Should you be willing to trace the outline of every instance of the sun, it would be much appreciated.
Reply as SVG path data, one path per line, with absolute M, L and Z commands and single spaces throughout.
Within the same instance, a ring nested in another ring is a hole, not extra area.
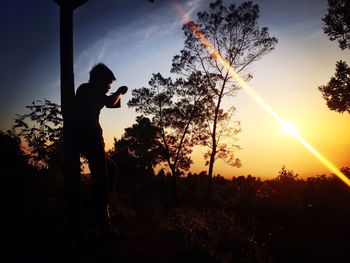
M 285 122 L 285 123 L 282 124 L 283 131 L 288 134 L 294 136 L 298 135 L 298 130 L 296 126 L 294 124 Z

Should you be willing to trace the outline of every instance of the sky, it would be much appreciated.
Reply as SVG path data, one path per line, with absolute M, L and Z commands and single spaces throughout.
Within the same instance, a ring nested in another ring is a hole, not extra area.
M 277 37 L 278 43 L 275 50 L 255 63 L 249 68 L 254 78 L 248 83 L 270 107 L 283 118 L 297 127 L 299 133 L 321 153 L 338 167 L 350 166 L 349 152 L 350 146 L 350 121 L 348 113 L 342 114 L 329 110 L 317 87 L 326 84 L 335 71 L 335 62 L 341 59 L 350 63 L 349 50 L 341 51 L 336 42 L 331 42 L 323 32 L 321 19 L 327 13 L 327 0 L 255 0 L 260 8 L 259 26 L 268 27 L 271 36 Z M 114 0 L 91 0 L 74 11 L 74 68 L 76 88 L 88 80 L 88 72 L 93 65 L 102 61 L 113 70 L 117 78 L 112 86 L 114 90 L 123 85 L 129 86 L 129 92 L 122 98 L 122 109 L 102 109 L 100 119 L 104 132 L 107 149 L 112 147 L 113 137 L 120 138 L 125 128 L 130 127 L 135 121 L 136 114 L 134 109 L 129 109 L 126 104 L 131 97 L 131 90 L 146 86 L 153 73 L 161 73 L 165 76 L 170 76 L 171 59 L 183 48 L 184 40 L 181 28 L 184 22 L 174 7 L 173 0 L 155 0 L 153 4 L 145 0 L 118 1 Z M 0 18 L 0 26 L 2 37 L 0 44 L 1 63 L 0 94 L 1 101 L 0 122 L 0 130 L 4 131 L 10 128 L 17 113 L 25 113 L 27 106 L 34 100 L 47 98 L 59 104 L 60 98 L 59 39 L 59 8 L 53 0 L 20 1 L 14 0 L 3 3 Z M 283 131 L 278 123 L 251 98 L 244 90 L 240 90 L 236 97 L 224 100 L 225 106 L 236 106 L 237 112 L 234 119 L 241 121 L 242 132 L 238 136 L 242 149 L 235 154 L 242 162 L 242 168 L 231 167 L 218 159 L 213 172 L 228 177 L 250 174 L 264 179 L 276 176 L 283 165 L 304 177 L 331 173 L 311 153 L 294 138 Z M 200 0 L 177 0 L 189 17 L 195 20 L 197 12 L 207 9 L 210 1 Z M 192 157 L 194 162 L 190 171 L 198 172 L 206 169 L 202 155 L 206 149 L 196 147 Z M 242 2 L 226 0 L 225 4 Z

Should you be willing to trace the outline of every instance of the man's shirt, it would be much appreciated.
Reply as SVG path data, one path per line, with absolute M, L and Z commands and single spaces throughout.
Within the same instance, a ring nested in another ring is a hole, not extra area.
M 108 99 L 109 97 L 95 87 L 90 83 L 85 83 L 80 85 L 76 93 L 76 127 L 79 144 L 85 148 L 90 146 L 94 148 L 98 145 L 104 145 L 102 133 L 102 129 L 99 122 L 99 117 L 101 109 L 108 103 Z M 118 101 L 118 105 L 120 108 L 120 101 Z

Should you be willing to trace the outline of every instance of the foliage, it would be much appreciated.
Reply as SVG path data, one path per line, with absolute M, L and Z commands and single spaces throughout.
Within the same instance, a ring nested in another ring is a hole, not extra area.
M 350 197 L 350 188 L 336 177 L 323 175 L 309 178 L 299 178 L 295 172 L 283 166 L 275 178 L 263 181 L 251 175 L 234 177 L 230 180 L 219 176 L 213 177 L 213 207 L 203 207 L 208 176 L 204 171 L 199 174 L 190 173 L 187 177 L 180 177 L 178 182 L 179 198 L 178 208 L 170 210 L 167 201 L 172 178 L 160 172 L 157 176 L 146 176 L 143 181 L 135 181 L 127 187 L 117 189 L 117 194 L 113 196 L 112 208 L 113 224 L 118 227 L 132 222 L 140 222 L 135 226 L 143 228 L 128 229 L 133 233 L 136 231 L 145 234 L 165 228 L 170 230 L 160 237 L 159 243 L 166 238 L 170 240 L 181 238 L 188 249 L 185 253 L 186 259 L 190 259 L 194 262 L 345 262 L 349 235 L 350 205 L 347 201 Z M 58 189 L 48 177 L 38 176 L 37 172 L 29 177 L 26 172 L 23 177 L 0 185 L 1 195 L 0 206 L 3 213 L 0 219 L 4 238 L 14 244 L 18 247 L 18 240 L 26 240 L 24 246 L 39 244 L 38 239 L 46 240 L 51 237 L 50 233 L 59 227 L 63 218 L 63 184 Z M 91 178 L 83 178 L 87 180 L 83 186 L 83 195 L 88 193 Z M 140 243 L 132 233 L 127 248 Z M 92 206 L 89 198 L 84 204 L 85 212 Z M 342 172 L 349 174 L 350 168 L 344 167 Z M 63 249 L 58 252 L 66 253 Z
M 350 168 L 348 167 L 345 167 L 341 168 L 341 170 L 342 174 L 343 173 L 348 177 L 350 177 Z
M 259 28 L 257 21 L 259 14 L 259 8 L 251 2 L 245 2 L 237 7 L 233 4 L 228 7 L 223 6 L 222 0 L 210 4 L 208 11 L 198 13 L 197 23 L 191 21 L 183 26 L 185 38 L 184 49 L 173 58 L 172 71 L 186 77 L 194 73 L 203 75 L 208 84 L 208 92 L 205 103 L 202 104 L 205 121 L 199 122 L 197 128 L 201 143 L 209 148 L 205 156 L 208 161 L 210 179 L 212 176 L 214 163 L 217 158 L 223 159 L 233 166 L 240 166 L 240 161 L 234 157 L 234 152 L 239 148 L 236 144 L 236 135 L 240 132 L 239 123 L 231 121 L 236 108 L 224 109 L 222 104 L 225 97 L 235 96 L 239 86 L 223 65 L 218 62 L 217 58 L 221 57 L 227 61 L 229 67 L 233 67 L 246 81 L 252 77 L 247 71 L 247 67 L 260 58 L 274 49 L 277 39 L 269 36 L 267 27 Z M 216 51 L 207 48 L 210 44 Z
M 324 18 L 322 19 L 325 24 L 324 28 L 324 33 L 328 35 L 331 41 L 338 40 L 339 47 L 343 50 L 349 48 L 350 48 L 350 1 L 348 0 L 328 0 L 328 12 Z
M 200 251 L 209 257 L 211 262 L 256 262 L 255 251 L 254 251 L 256 244 L 254 237 L 247 233 L 241 225 L 236 220 L 235 216 L 222 210 L 206 210 L 202 211 L 192 210 L 183 210 L 179 209 L 169 221 L 169 225 L 176 230 L 184 233 L 186 240 L 188 246 Z
M 292 171 L 294 170 L 287 170 L 285 166 L 282 166 L 281 170 L 278 173 L 277 180 L 283 182 L 281 183 L 285 183 L 297 180 L 298 176 L 298 174 L 296 174 Z
M 15 120 L 15 124 L 12 126 L 11 133 L 16 135 L 21 138 L 23 138 L 27 147 L 26 152 L 28 155 L 30 163 L 38 168 L 47 168 L 49 164 L 49 161 L 59 157 L 58 151 L 60 151 L 59 148 L 62 148 L 63 136 L 63 121 L 60 106 L 46 99 L 43 101 L 39 100 L 31 102 L 33 104 L 26 107 L 30 112 L 20 115 L 17 114 L 17 118 Z
M 322 93 L 323 98 L 326 100 L 328 108 L 335 111 L 342 113 L 346 111 L 346 112 L 350 113 L 350 69 L 346 62 L 341 60 L 336 63 L 336 73 L 326 85 L 319 86 L 319 89 Z
M 13 134 L 5 133 L 0 130 L 0 146 L 1 144 L 0 151 L 0 167 L 1 175 L 4 175 L 8 173 L 18 173 L 23 172 L 24 168 L 26 168 L 26 159 L 21 149 L 20 144 L 20 139 Z
M 350 189 L 337 178 L 325 175 L 303 179 L 299 179 L 297 174 L 283 166 L 276 177 L 270 180 L 263 181 L 251 176 L 245 176 L 234 177 L 230 180 L 214 177 L 213 184 L 213 197 L 216 201 L 214 206 L 204 210 L 196 198 L 184 198 L 179 210 L 178 208 L 169 219 L 170 227 L 183 233 L 186 241 L 189 246 L 204 253 L 214 262 L 286 262 L 291 260 L 295 262 L 319 261 L 326 262 L 334 260 L 340 261 L 347 254 L 341 250 L 346 249 L 346 242 L 348 234 L 347 225 L 350 218 L 350 206 L 346 201 L 350 196 Z M 184 191 L 187 187 L 189 181 L 191 181 L 191 189 L 200 189 L 204 181 L 200 180 L 192 180 L 200 175 L 192 175 L 182 179 L 180 193 L 197 195 L 196 191 Z M 338 242 L 333 245 L 332 240 L 341 240 L 345 243 Z M 343 168 L 347 172 L 350 168 Z
M 125 129 L 125 132 L 122 138 L 126 143 L 128 147 L 130 153 L 140 164 L 145 165 L 145 169 L 148 170 L 152 169 L 154 165 L 158 164 L 161 159 L 161 152 L 160 150 L 161 146 L 159 140 L 159 132 L 157 127 L 153 126 L 149 119 L 139 115 L 136 119 L 136 123 L 131 127 Z
M 129 169 L 129 171 L 123 171 L 131 177 L 133 173 L 154 175 L 153 168 L 163 159 L 163 155 L 158 128 L 152 125 L 150 119 L 139 115 L 136 119 L 136 123 L 131 126 L 133 127 L 126 128 L 122 138 L 119 140 L 114 139 L 114 148 L 108 154 L 113 158 L 122 169 Z M 137 172 L 131 172 L 130 169 L 137 169 Z
M 193 138 L 190 133 L 192 123 L 201 120 L 199 112 L 204 95 L 206 91 L 206 87 L 205 82 L 200 74 L 192 74 L 187 80 L 179 79 L 174 82 L 169 78 L 165 78 L 159 73 L 154 75 L 149 82 L 149 88 L 144 87 L 140 89 L 132 90 L 133 98 L 127 103 L 131 107 L 135 107 L 136 111 L 152 118 L 152 125 L 158 128 L 159 136 L 162 147 L 163 156 L 162 160 L 166 161 L 166 165 L 168 165 L 173 176 L 176 176 L 182 172 L 188 170 L 192 162 L 190 155 L 192 151 L 192 147 L 195 143 Z
M 350 69 L 345 61 L 340 60 L 336 64 L 336 72 L 327 85 L 323 85 L 318 87 L 321 92 L 323 97 L 326 101 L 328 108 L 335 111 L 342 113 L 346 111 L 350 114 Z M 328 14 L 322 19 L 325 24 L 324 33 L 328 35 L 331 41 L 338 40 L 339 47 L 343 50 L 346 49 L 350 49 L 350 0 L 328 0 Z

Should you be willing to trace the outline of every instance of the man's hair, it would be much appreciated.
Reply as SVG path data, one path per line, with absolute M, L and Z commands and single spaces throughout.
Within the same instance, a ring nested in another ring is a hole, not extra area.
M 99 63 L 92 67 L 90 74 L 89 82 L 93 82 L 102 78 L 103 79 L 109 80 L 112 81 L 116 80 L 116 79 L 113 73 L 106 65 L 102 63 Z

